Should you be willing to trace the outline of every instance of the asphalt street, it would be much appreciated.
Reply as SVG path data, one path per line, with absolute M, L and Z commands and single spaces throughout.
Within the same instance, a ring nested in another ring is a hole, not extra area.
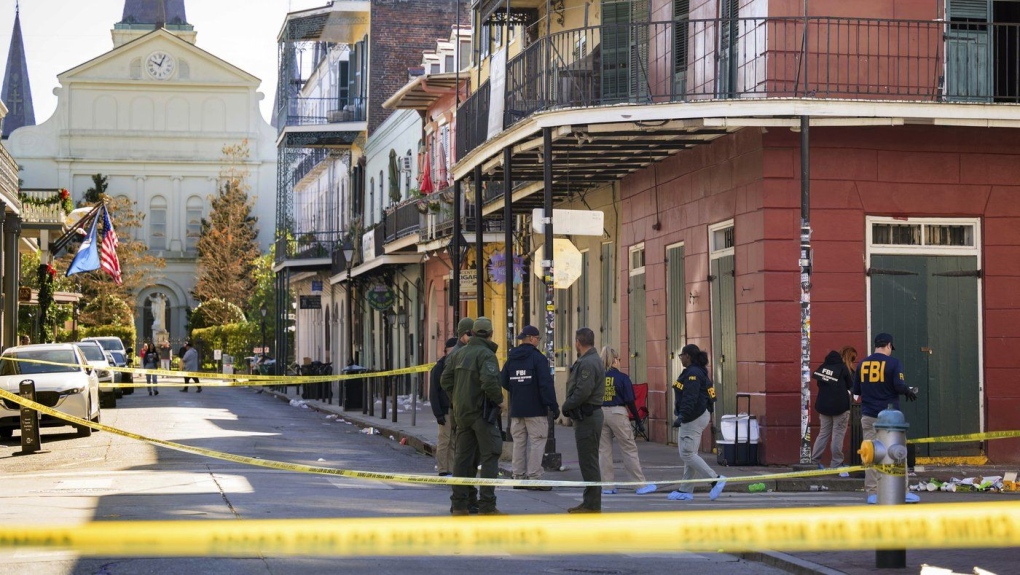
M 43 453 L 17 457 L 19 438 L 0 444 L 0 519 L 5 524 L 77 524 L 93 521 L 122 520 L 249 519 L 391 517 L 448 515 L 449 488 L 380 482 L 263 469 L 182 453 L 103 432 L 77 439 L 70 428 L 43 429 Z M 356 426 L 315 411 L 290 404 L 251 388 L 205 388 L 202 394 L 167 388 L 158 396 L 148 396 L 143 389 L 121 399 L 116 409 L 103 410 L 103 423 L 140 434 L 228 453 L 313 465 L 386 472 L 434 474 L 434 460 L 385 436 L 365 434 Z M 520 573 L 610 574 L 688 571 L 696 573 L 780 573 L 778 569 L 725 554 L 676 553 L 652 555 L 553 557 L 495 555 L 481 558 L 441 557 L 347 559 L 243 558 L 79 558 L 69 553 L 25 549 L 0 554 L 0 573 L 337 573 L 474 573 L 499 569 Z M 801 506 L 837 506 L 859 504 L 859 494 L 826 492 L 758 493 L 725 492 L 716 503 L 703 497 L 690 503 L 671 502 L 662 491 L 641 497 L 630 492 L 604 498 L 605 512 L 713 509 L 748 509 Z M 498 508 L 513 515 L 563 512 L 579 502 L 580 490 L 561 489 L 545 492 L 498 489 Z M 651 476 L 669 472 L 645 468 Z M 994 496 L 971 494 L 978 501 Z

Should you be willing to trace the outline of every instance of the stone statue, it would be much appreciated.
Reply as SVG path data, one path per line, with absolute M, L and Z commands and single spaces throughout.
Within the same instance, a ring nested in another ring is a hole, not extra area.
M 154 319 L 152 325 L 153 341 L 158 344 L 169 340 L 169 334 L 165 324 L 165 314 L 167 298 L 162 294 L 158 293 L 150 296 L 151 308 Z

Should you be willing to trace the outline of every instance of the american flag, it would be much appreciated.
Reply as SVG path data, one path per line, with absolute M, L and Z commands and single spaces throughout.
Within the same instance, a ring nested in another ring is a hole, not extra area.
M 103 210 L 103 226 L 104 230 L 100 253 L 100 268 L 111 276 L 118 286 L 122 284 L 121 271 L 119 261 L 116 252 L 116 248 L 119 243 L 106 207 L 104 205 Z

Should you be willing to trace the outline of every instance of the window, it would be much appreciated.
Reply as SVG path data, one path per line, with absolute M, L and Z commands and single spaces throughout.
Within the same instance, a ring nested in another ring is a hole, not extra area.
M 876 246 L 919 246 L 952 247 L 975 247 L 976 225 L 969 223 L 945 222 L 894 222 L 884 221 L 871 223 L 871 245 Z
M 197 197 L 192 197 L 187 200 L 186 215 L 186 251 L 193 252 L 197 250 L 197 245 L 201 232 L 201 222 L 203 214 L 203 209 L 202 200 Z
M 166 249 L 167 241 L 166 233 L 167 231 L 167 207 L 166 200 L 161 197 L 154 197 L 150 204 L 150 228 L 149 249 L 154 250 L 161 251 Z
M 454 55 L 446 55 L 444 62 L 445 70 L 443 71 L 449 72 L 454 72 L 454 62 L 455 58 Z
M 735 242 L 733 221 L 729 221 L 714 225 L 709 227 L 710 250 L 713 256 L 719 256 L 732 255 Z
M 631 247 L 629 251 L 630 265 L 630 274 L 635 275 L 644 273 L 645 269 L 645 249 L 643 243 Z

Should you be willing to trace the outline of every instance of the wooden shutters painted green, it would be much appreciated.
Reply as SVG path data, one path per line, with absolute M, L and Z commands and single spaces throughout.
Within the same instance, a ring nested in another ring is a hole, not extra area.
M 604 103 L 623 102 L 647 102 L 649 92 L 648 81 L 649 28 L 647 24 L 650 18 L 650 6 L 648 0 L 613 1 L 603 0 L 602 5 L 601 81 L 601 95 Z
M 673 50 L 674 78 L 674 99 L 683 96 L 686 92 L 686 84 L 688 63 L 690 22 L 689 15 L 690 0 L 673 0 L 673 31 L 674 35 Z
M 667 414 L 654 414 L 658 417 L 665 417 L 669 422 L 675 400 L 671 383 L 677 379 L 683 368 L 680 362 L 680 351 L 687 341 L 686 326 L 686 316 L 687 298 L 685 281 L 684 258 L 684 246 L 675 246 L 667 249 L 666 256 L 667 291 L 666 295 L 667 315 L 666 321 L 667 329 L 667 358 L 668 362 L 667 383 L 669 391 L 667 399 Z M 669 426 L 670 443 L 676 443 L 676 428 Z
M 630 275 L 629 304 L 629 344 L 628 348 L 630 377 L 635 384 L 642 383 L 647 383 L 647 365 L 646 302 L 645 273 Z
M 992 8 L 992 0 L 947 0 L 946 63 L 946 98 L 955 101 L 988 101 L 992 99 L 993 86 L 991 46 L 990 36 Z
M 895 355 L 902 362 L 906 385 L 920 387 L 917 402 L 900 401 L 900 406 L 910 426 L 908 437 L 977 433 L 980 429 L 979 408 L 980 391 L 978 351 L 977 258 L 972 256 L 934 256 L 876 255 L 871 258 L 871 335 L 886 331 L 894 335 L 896 348 Z M 974 455 L 980 452 L 978 443 L 944 443 L 918 446 L 917 455 L 922 456 Z
M 615 244 L 611 242 L 602 243 L 601 259 L 601 283 L 599 316 L 601 341 L 619 343 L 614 341 L 615 331 L 613 327 L 613 306 L 616 301 L 616 271 L 614 267 L 615 260 L 614 255 Z
M 729 255 L 712 260 L 711 266 L 712 274 L 712 342 L 711 371 L 717 395 L 717 406 L 715 412 L 717 420 L 723 415 L 736 413 L 737 369 L 736 338 L 734 256 Z
M 721 4 L 720 41 L 718 91 L 720 97 L 733 97 L 737 89 L 737 62 L 739 49 L 738 42 L 740 31 L 739 10 L 739 0 L 720 0 Z

